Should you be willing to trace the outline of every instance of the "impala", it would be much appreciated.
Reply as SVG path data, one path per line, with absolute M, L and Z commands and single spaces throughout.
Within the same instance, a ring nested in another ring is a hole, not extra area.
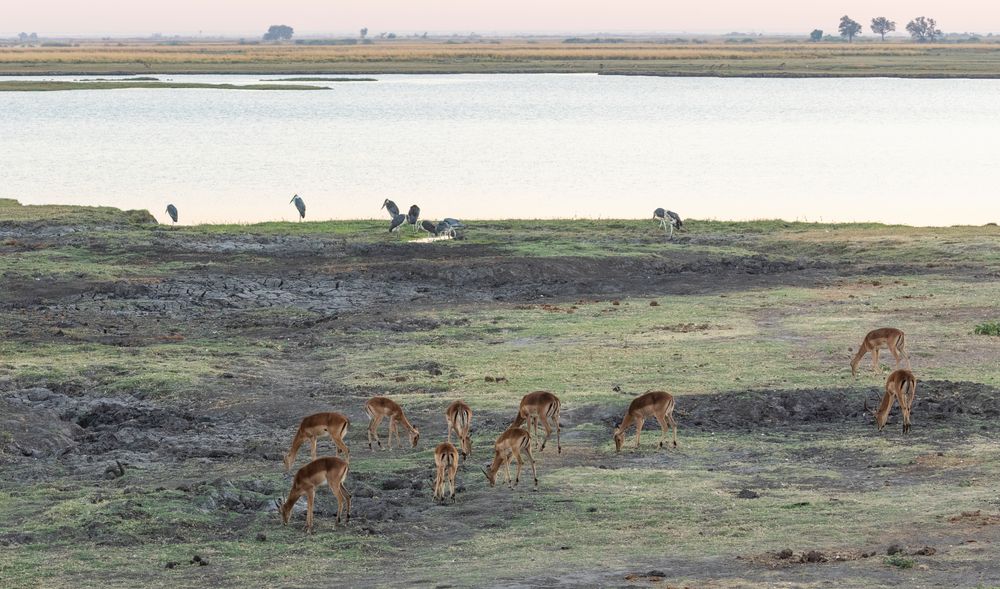
M 449 405 L 446 410 L 446 415 L 448 434 L 448 441 L 450 444 L 452 431 L 454 431 L 460 443 L 462 458 L 464 459 L 471 454 L 471 439 L 470 434 L 472 413 L 471 409 L 467 404 L 460 400 L 456 400 Z
M 459 454 L 455 446 L 449 442 L 444 442 L 435 447 L 434 456 L 436 468 L 436 476 L 433 495 L 436 500 L 444 500 L 444 491 L 446 480 L 450 486 L 450 498 L 455 502 L 455 479 L 458 468 Z
M 652 391 L 635 398 L 630 404 L 621 423 L 616 425 L 613 435 L 616 448 L 616 452 L 620 451 L 624 443 L 625 432 L 634 421 L 636 425 L 635 448 L 639 449 L 641 434 L 645 420 L 650 417 L 654 417 L 659 423 L 661 430 L 661 436 L 658 447 L 663 447 L 669 428 L 673 429 L 673 446 L 677 447 L 677 426 L 672 414 L 675 404 L 673 396 L 668 393 L 660 391 Z
M 881 328 L 870 331 L 865 337 L 851 361 L 852 375 L 857 376 L 857 366 L 866 354 L 872 352 L 872 365 L 873 371 L 878 372 L 878 361 L 880 348 L 887 347 L 894 357 L 897 370 L 900 366 L 900 358 L 904 359 L 908 370 L 910 367 L 910 363 L 905 350 L 905 335 L 901 330 L 894 328 Z
M 402 423 L 409 431 L 409 435 L 412 447 L 416 447 L 419 437 L 419 430 L 409 422 L 400 406 L 392 400 L 385 397 L 376 396 L 368 400 L 365 405 L 365 410 L 369 417 L 370 421 L 368 428 L 368 445 L 371 450 L 373 439 L 381 449 L 382 446 L 377 433 L 377 429 L 381 421 L 385 418 L 389 418 L 388 433 L 388 449 L 392 450 L 392 437 L 394 433 L 399 447 L 403 448 L 398 429 L 398 423 Z
M 288 525 L 292 508 L 302 495 L 307 495 L 307 505 L 306 530 L 311 534 L 313 521 L 313 508 L 316 488 L 326 482 L 336 496 L 338 506 L 336 522 L 341 523 L 341 513 L 346 511 L 345 522 L 350 520 L 351 496 L 343 484 L 348 472 L 349 464 L 346 460 L 335 457 L 324 457 L 310 462 L 298 470 L 295 474 L 292 487 L 286 500 L 280 507 L 283 524 Z
M 891 373 L 886 381 L 885 392 L 878 408 L 874 413 L 877 427 L 880 432 L 885 426 L 894 401 L 899 403 L 903 419 L 903 433 L 907 433 L 910 429 L 910 414 L 915 396 L 916 386 L 916 378 L 910 370 L 900 369 Z M 870 411 L 866 398 L 865 405 L 866 411 Z
M 311 456 L 314 461 L 317 457 L 317 442 L 319 437 L 327 433 L 336 446 L 338 455 L 342 452 L 349 461 L 350 452 L 343 439 L 350 425 L 348 418 L 342 414 L 334 412 L 312 414 L 303 418 L 284 460 L 285 472 L 289 471 L 294 463 L 298 451 L 303 443 L 307 440 L 311 442 Z
M 538 435 L 538 426 L 539 420 L 546 432 L 538 451 L 543 451 L 552 430 L 549 424 L 549 419 L 554 420 L 557 439 L 557 452 L 561 453 L 559 416 L 561 403 L 559 399 L 553 394 L 545 391 L 537 391 L 528 394 L 523 397 L 519 407 L 518 414 L 510 428 L 516 428 L 527 421 L 529 432 L 533 427 L 536 440 Z
M 532 469 L 535 488 L 537 488 L 538 482 L 535 462 L 531 453 L 529 432 L 521 428 L 512 426 L 500 435 L 495 442 L 495 454 L 489 469 L 481 468 L 489 481 L 491 487 L 495 486 L 496 474 L 502 466 L 506 466 L 506 478 L 508 486 L 512 489 L 518 484 L 523 462 L 522 452 L 526 455 Z M 518 462 L 514 482 L 511 484 L 510 469 L 510 461 L 512 457 Z

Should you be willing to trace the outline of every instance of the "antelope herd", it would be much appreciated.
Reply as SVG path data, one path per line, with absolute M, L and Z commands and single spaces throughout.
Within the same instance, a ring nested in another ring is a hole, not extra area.
M 350 520 L 351 495 L 344 486 L 350 463 L 350 451 L 344 440 L 350 425 L 349 419 L 341 413 L 327 412 L 310 415 L 302 419 L 284 460 L 286 473 L 293 466 L 300 448 L 306 441 L 310 442 L 312 461 L 296 471 L 291 489 L 285 501 L 276 503 L 284 524 L 288 523 L 293 506 L 304 494 L 307 499 L 306 531 L 312 532 L 313 507 L 316 488 L 327 482 L 337 499 L 337 523 Z M 560 428 L 561 402 L 557 396 L 548 391 L 536 391 L 523 396 L 513 421 L 494 441 L 492 462 L 482 470 L 490 486 L 494 488 L 499 470 L 504 469 L 506 483 L 511 490 L 518 485 L 525 458 L 531 468 L 535 491 L 538 486 L 536 462 L 532 452 L 532 437 L 538 452 L 543 451 L 554 429 L 556 437 L 557 453 L 561 453 Z M 872 353 L 873 369 L 878 371 L 879 349 L 887 347 L 896 360 L 896 368 L 888 377 L 880 404 L 873 414 L 879 432 L 885 427 L 892 405 L 898 402 L 901 410 L 904 435 L 910 431 L 910 416 L 916 390 L 916 379 L 910 369 L 903 332 L 894 328 L 880 328 L 868 333 L 851 361 L 852 374 L 856 375 L 858 365 L 866 354 Z M 455 500 L 456 478 L 460 463 L 472 455 L 471 430 L 472 408 L 460 399 L 449 404 L 445 411 L 447 439 L 434 448 L 435 478 L 432 497 L 437 501 Z M 671 429 L 673 446 L 677 447 L 677 425 L 673 415 L 675 403 L 673 396 L 667 392 L 651 391 L 637 397 L 629 405 L 621 422 L 614 426 L 612 437 L 616 452 L 621 452 L 629 428 L 635 424 L 635 449 L 639 449 L 642 430 L 647 417 L 657 419 L 661 432 L 659 447 L 663 447 Z M 392 451 L 394 434 L 399 448 L 403 448 L 399 433 L 399 424 L 408 430 L 411 446 L 416 449 L 421 433 L 407 418 L 401 406 L 387 397 L 377 396 L 366 401 L 364 408 L 369 420 L 367 431 L 369 449 L 374 450 L 372 442 L 382 449 L 377 427 L 388 418 L 388 441 L 385 450 Z M 329 434 L 339 456 L 317 458 L 317 439 Z M 512 460 L 516 461 L 516 471 L 512 480 L 510 470 Z M 538 441 L 539 422 L 544 430 L 544 437 Z M 451 443 L 452 432 L 457 435 L 458 447 Z M 901 359 L 905 361 L 906 369 L 899 368 Z M 865 400 L 864 409 L 871 412 Z

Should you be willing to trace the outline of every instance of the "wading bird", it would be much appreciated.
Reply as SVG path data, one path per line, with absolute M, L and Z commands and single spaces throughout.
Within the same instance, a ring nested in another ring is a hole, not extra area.
M 306 211 L 306 207 L 303 199 L 296 194 L 293 197 L 290 202 L 294 204 L 300 216 L 300 221 L 304 219 Z
M 420 207 L 414 204 L 410 207 L 408 212 L 406 216 L 406 222 L 412 225 L 415 232 L 417 229 L 417 225 L 420 213 Z
M 439 227 L 436 227 L 432 222 L 427 220 L 423 220 L 420 224 L 420 228 L 425 231 L 432 235 L 437 236 Z
M 166 212 L 175 224 L 178 220 L 178 211 L 174 204 L 169 204 L 166 208 Z
M 672 211 L 665 210 L 664 208 L 656 208 L 653 214 L 654 219 L 659 220 L 661 226 L 666 233 L 669 224 L 669 236 L 671 239 L 675 229 L 679 229 L 684 225 L 679 215 Z
M 391 217 L 395 218 L 394 217 L 399 214 L 399 210 L 397 205 L 391 200 L 387 198 L 385 199 L 381 208 L 386 209 Z
M 406 221 L 408 216 L 401 214 L 395 214 L 393 218 L 390 223 L 389 232 L 397 231 Z

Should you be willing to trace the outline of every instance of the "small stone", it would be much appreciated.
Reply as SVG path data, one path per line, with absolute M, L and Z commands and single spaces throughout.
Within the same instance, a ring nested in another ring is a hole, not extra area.
M 256 535 L 256 540 L 260 542 L 263 542 L 267 540 L 267 535 L 261 532 Z
M 886 553 L 891 556 L 892 555 L 900 554 L 904 552 L 904 549 L 900 545 L 896 544 L 891 544 L 887 549 Z
M 780 559 L 788 559 L 792 557 L 793 555 L 793 551 L 789 549 L 784 549 L 777 553 L 777 557 Z
M 755 499 L 760 497 L 759 494 L 751 490 L 746 489 L 742 489 L 736 496 L 737 498 L 744 499 Z

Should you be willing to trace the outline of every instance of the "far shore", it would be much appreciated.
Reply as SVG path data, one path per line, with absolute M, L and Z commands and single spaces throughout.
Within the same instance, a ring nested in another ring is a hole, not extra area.
M 62 47 L 0 47 L 0 75 L 8 76 L 241 74 L 298 76 L 369 76 L 383 74 L 471 74 L 580 73 L 685 77 L 754 78 L 829 78 L 864 77 L 948 79 L 1000 79 L 1000 42 L 918 44 L 905 42 L 810 43 L 789 39 L 749 39 L 673 40 L 635 42 L 569 42 L 557 40 L 398 41 L 348 45 L 240 44 L 232 42 L 195 42 L 175 44 L 88 42 Z

